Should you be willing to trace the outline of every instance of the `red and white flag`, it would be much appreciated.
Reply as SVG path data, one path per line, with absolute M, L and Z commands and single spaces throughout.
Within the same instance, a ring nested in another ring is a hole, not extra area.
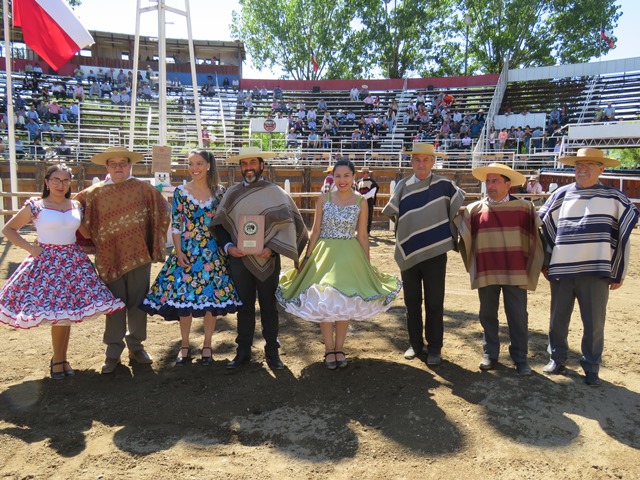
M 315 56 L 315 54 L 313 50 L 311 52 L 311 59 L 313 67 L 314 72 L 316 72 L 319 70 L 319 66 Z
M 64 65 L 80 50 L 95 43 L 93 38 L 76 17 L 67 3 L 62 0 L 13 0 L 13 22 L 15 27 L 21 27 L 25 43 L 53 68 L 57 71 Z

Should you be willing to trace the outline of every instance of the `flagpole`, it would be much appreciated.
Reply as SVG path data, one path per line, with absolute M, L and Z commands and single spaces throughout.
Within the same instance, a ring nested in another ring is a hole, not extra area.
M 10 183 L 11 193 L 18 193 L 17 174 L 17 168 L 15 146 L 15 134 L 14 111 L 13 96 L 11 54 L 10 27 L 8 11 L 9 12 L 8 0 L 3 0 L 3 26 L 5 33 L 5 48 L 6 92 L 7 123 L 8 133 L 10 176 Z M 14 196 L 11 199 L 12 210 L 18 210 L 18 198 Z
M 139 51 L 140 21 L 141 7 L 140 0 L 137 0 L 136 13 L 136 23 L 134 41 L 133 67 L 132 84 L 131 106 L 130 111 L 129 142 L 128 150 L 133 151 L 134 147 L 135 131 L 135 120 L 138 97 L 138 89 L 139 87 L 138 82 L 139 60 L 138 61 Z

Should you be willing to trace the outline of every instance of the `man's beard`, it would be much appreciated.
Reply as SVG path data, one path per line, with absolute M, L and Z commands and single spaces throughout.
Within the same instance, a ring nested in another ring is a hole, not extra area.
M 261 178 L 263 172 L 263 168 L 261 170 L 254 172 L 254 176 L 249 178 L 246 176 L 246 172 L 242 174 L 245 181 L 245 182 L 249 183 L 253 183 L 257 181 Z

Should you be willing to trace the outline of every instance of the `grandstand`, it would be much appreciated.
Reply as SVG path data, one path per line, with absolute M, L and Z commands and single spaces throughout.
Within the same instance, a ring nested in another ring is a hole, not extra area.
M 201 46 L 201 61 L 197 66 L 200 115 L 211 136 L 208 148 L 216 153 L 224 181 L 236 181 L 238 173 L 224 160 L 249 144 L 278 152 L 271 174 L 274 180 L 290 179 L 293 192 L 317 191 L 321 168 L 341 157 L 350 158 L 358 165 L 376 166 L 378 179 L 385 183 L 402 177 L 407 162 L 401 152 L 416 141 L 432 142 L 449 155 L 437 164 L 447 175 L 456 176 L 465 190 L 478 191 L 479 183 L 463 172 L 475 162 L 503 161 L 522 169 L 555 168 L 557 155 L 585 146 L 606 146 L 610 148 L 640 146 L 640 58 L 573 65 L 517 70 L 504 70 L 501 75 L 417 79 L 300 81 L 241 79 L 242 46 L 234 45 L 239 65 L 221 65 L 202 59 L 206 56 L 221 58 L 223 45 L 207 42 Z M 68 91 L 82 84 L 85 94 L 79 105 L 79 116 L 72 122 L 63 122 L 65 139 L 70 151 L 57 156 L 52 134 L 41 134 L 46 153 L 31 152 L 31 141 L 24 131 L 17 132 L 24 142 L 25 159 L 19 162 L 26 192 L 35 190 L 39 162 L 59 157 L 79 165 L 83 183 L 98 173 L 87 164 L 89 157 L 110 145 L 128 145 L 131 108 L 127 105 L 114 105 L 108 96 L 92 95 L 89 72 L 99 69 L 130 72 L 131 62 L 127 59 L 77 56 L 64 74 L 43 73 L 34 89 L 28 70 L 29 54 L 16 63 L 22 70 L 12 76 L 16 95 L 27 105 L 50 101 L 53 88 L 62 84 Z M 173 151 L 174 183 L 187 176 L 181 163 L 187 152 L 198 144 L 193 86 L 185 73 L 190 66 L 176 62 L 167 74 L 168 80 L 179 81 L 162 92 L 153 89 L 147 98 L 138 97 L 134 131 L 134 149 L 146 155 L 143 176 L 149 176 L 150 152 L 158 137 L 158 95 L 167 95 L 167 140 Z M 316 109 L 318 134 L 324 133 L 322 119 L 326 112 L 333 121 L 351 111 L 356 121 L 336 121 L 323 138 L 309 140 L 309 124 L 306 119 L 295 125 L 300 106 L 306 112 Z M 280 117 L 301 134 L 296 138 L 287 138 L 285 133 L 259 134 L 251 131 L 250 121 Z M 470 141 L 465 144 L 462 134 L 450 135 L 441 128 L 456 113 L 469 130 Z M 501 122 L 513 132 L 503 146 L 491 141 L 489 129 Z M 615 110 L 615 121 L 593 123 L 598 111 L 610 104 Z M 101 49 L 103 56 L 118 51 L 117 43 L 128 39 L 94 32 L 97 41 L 109 39 L 115 46 L 111 50 Z M 376 102 L 368 106 L 362 98 L 352 99 L 351 88 L 367 91 Z M 145 65 L 152 73 L 148 79 L 152 86 L 157 66 L 151 54 Z M 365 122 L 365 138 L 352 138 L 359 121 Z M 549 115 L 554 110 L 562 111 L 562 122 L 554 126 Z M 423 95 L 426 115 L 415 115 Z M 538 140 L 528 136 L 538 126 L 542 133 Z M 280 104 L 274 104 L 276 87 L 282 91 Z M 8 169 L 3 162 L 1 170 L 5 181 Z M 0 74 L 0 89 L 6 81 L 6 76 Z M 59 102 L 69 104 L 72 99 L 63 97 Z M 232 80 L 239 80 L 239 88 L 233 88 Z M 73 75 L 79 68 L 84 76 Z M 251 96 L 249 108 L 244 103 Z M 509 125 L 516 120 L 523 125 Z M 370 130 L 368 122 L 377 126 Z

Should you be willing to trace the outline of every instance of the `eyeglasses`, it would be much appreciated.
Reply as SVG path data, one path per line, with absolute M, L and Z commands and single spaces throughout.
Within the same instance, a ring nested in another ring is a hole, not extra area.
M 575 169 L 577 170 L 584 169 L 600 168 L 603 164 L 596 162 L 577 162 L 575 165 Z
M 48 179 L 50 184 L 57 187 L 61 185 L 65 186 L 66 187 L 70 186 L 71 182 L 71 180 L 69 179 L 61 180 L 58 178 L 53 177 L 55 178 L 50 178 Z
M 124 169 L 128 167 L 130 165 L 129 162 L 109 162 L 108 164 L 107 162 L 107 166 L 113 168 L 119 168 Z

